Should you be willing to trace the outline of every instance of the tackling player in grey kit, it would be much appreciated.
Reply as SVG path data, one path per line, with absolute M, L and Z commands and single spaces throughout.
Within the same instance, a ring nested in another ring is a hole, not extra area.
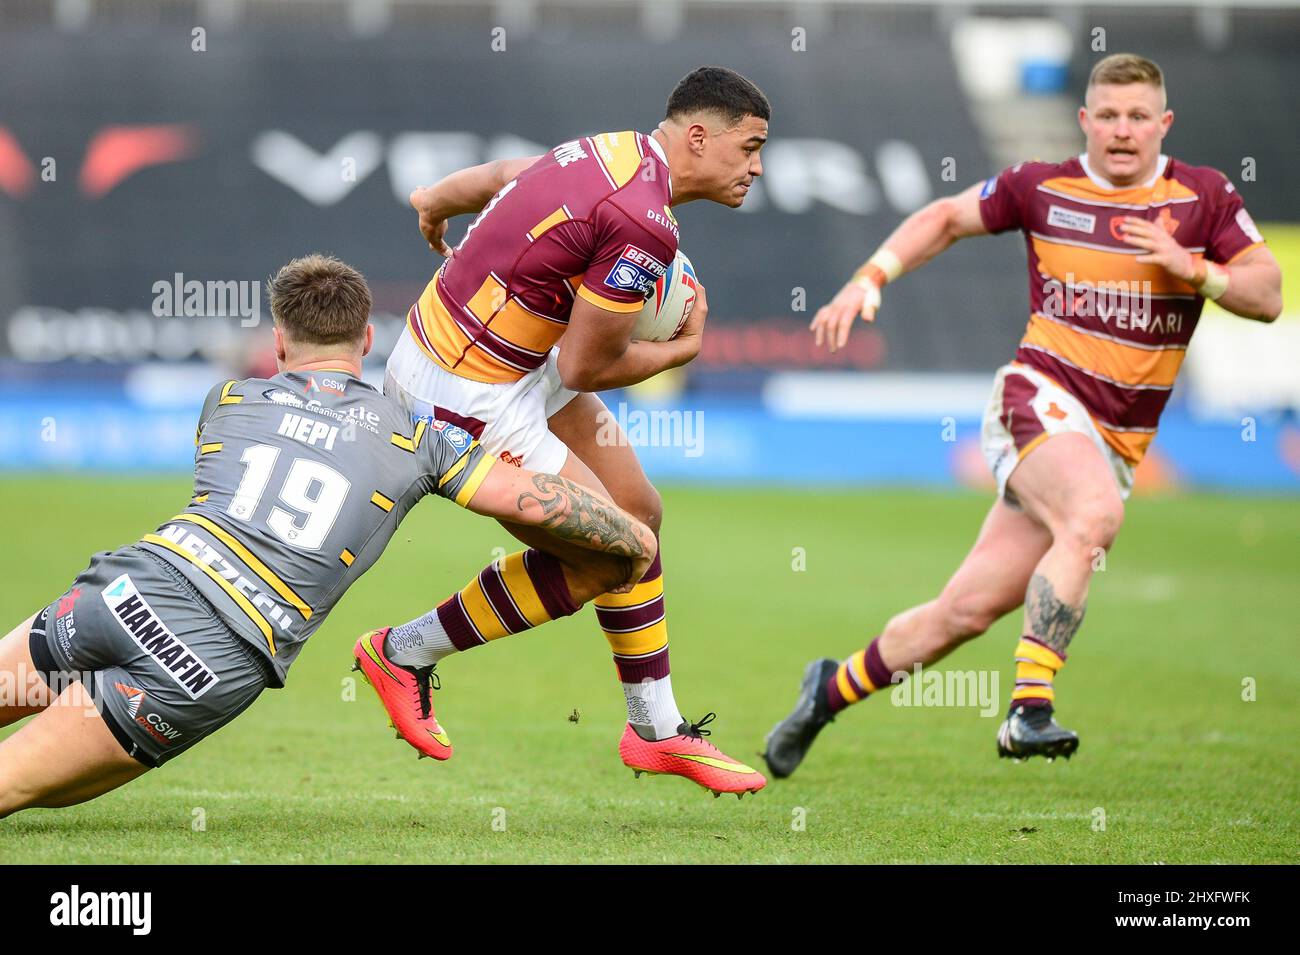
M 213 389 L 202 408 L 196 436 L 194 496 L 185 510 L 133 544 L 96 555 L 64 595 L 0 640 L 0 692 L 0 725 L 33 716 L 28 724 L 0 743 L 0 817 L 24 808 L 66 806 L 94 798 L 169 760 L 238 715 L 265 689 L 283 686 L 290 664 L 350 585 L 377 560 L 407 511 L 430 493 L 496 519 L 543 528 L 556 538 L 602 555 L 595 568 L 564 563 L 565 580 L 579 600 L 639 581 L 657 552 L 648 527 L 579 484 L 501 464 L 460 427 L 410 415 L 360 379 L 361 361 L 373 341 L 369 291 L 361 274 L 331 257 L 311 256 L 287 264 L 270 284 L 279 372 L 274 378 L 224 382 Z

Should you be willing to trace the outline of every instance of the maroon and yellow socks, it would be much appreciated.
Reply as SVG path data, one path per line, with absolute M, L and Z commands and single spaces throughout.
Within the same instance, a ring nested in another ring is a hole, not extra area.
M 638 584 L 628 594 L 604 594 L 595 600 L 597 618 L 612 650 L 627 705 L 628 721 L 642 738 L 657 740 L 674 736 L 683 721 L 671 689 L 666 616 L 663 592 L 663 578 L 660 558 L 657 554 L 651 566 Z
M 828 705 L 832 715 L 891 683 L 892 673 L 883 662 L 879 649 L 880 638 L 878 636 L 866 649 L 856 652 L 841 664 L 826 685 Z M 1012 695 L 1012 705 L 1040 706 L 1054 704 L 1053 679 L 1065 662 L 1065 657 L 1031 635 L 1025 635 L 1016 648 L 1016 683 Z
M 476 578 L 429 613 L 391 630 L 384 646 L 391 660 L 403 666 L 426 666 L 454 652 L 466 650 L 577 611 L 557 558 L 535 549 L 507 556 L 487 566 Z M 595 600 L 597 618 L 613 651 L 627 706 L 629 722 L 644 739 L 662 739 L 675 735 L 683 720 L 675 702 L 671 685 L 661 563 L 658 555 L 643 578 L 628 594 L 605 594 Z
M 1031 706 L 1051 706 L 1054 702 L 1053 680 L 1058 671 L 1064 666 L 1066 657 L 1031 635 L 1024 635 L 1015 650 L 1016 681 L 1012 696 L 1012 706 L 1022 705 Z
M 879 645 L 881 637 L 876 637 L 866 649 L 858 651 L 841 663 L 836 672 L 827 682 L 827 698 L 831 714 L 837 713 L 852 703 L 857 702 L 883 687 L 890 685 L 891 673 L 882 660 Z
M 573 614 L 580 608 L 573 601 L 563 574 L 562 564 L 555 556 L 532 549 L 505 556 L 486 567 L 460 591 L 448 598 L 434 610 L 389 632 L 384 651 L 401 666 L 425 666 L 436 662 L 451 653 L 466 650 L 511 634 L 519 633 L 556 618 Z

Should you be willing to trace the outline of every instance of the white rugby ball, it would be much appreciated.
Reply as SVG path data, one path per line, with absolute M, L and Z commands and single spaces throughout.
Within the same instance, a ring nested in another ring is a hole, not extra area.
M 697 283 L 695 271 L 690 261 L 682 252 L 678 251 L 667 272 L 657 280 L 634 326 L 631 338 L 635 340 L 660 342 L 670 340 L 678 334 L 689 316 L 697 295 Z

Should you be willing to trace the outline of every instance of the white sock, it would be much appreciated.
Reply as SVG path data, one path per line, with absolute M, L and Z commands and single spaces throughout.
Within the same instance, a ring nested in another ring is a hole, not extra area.
M 392 628 L 385 639 L 384 652 L 394 662 L 402 666 L 411 668 L 428 666 L 457 651 L 441 624 L 435 609 L 403 625 Z
M 639 683 L 622 683 L 628 711 L 628 722 L 643 739 L 654 741 L 676 736 L 684 720 L 679 711 L 673 695 L 670 675 L 657 679 L 646 679 Z

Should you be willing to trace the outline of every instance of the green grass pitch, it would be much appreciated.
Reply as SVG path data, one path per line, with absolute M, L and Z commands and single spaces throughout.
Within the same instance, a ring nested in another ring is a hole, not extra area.
M 669 777 L 633 779 L 616 756 L 623 700 L 593 612 L 445 661 L 438 710 L 458 749 L 449 764 L 422 760 L 393 737 L 370 690 L 361 683 L 350 696 L 349 649 L 360 630 L 408 619 L 459 587 L 510 540 L 495 525 L 436 500 L 417 507 L 380 563 L 345 599 L 305 650 L 284 691 L 269 692 L 232 724 L 163 769 L 93 803 L 65 810 L 31 810 L 0 822 L 0 862 L 294 862 L 1296 862 L 1300 675 L 1294 646 L 1300 629 L 1300 501 L 1197 495 L 1135 500 L 1117 545 L 1092 587 L 1088 616 L 1057 685 L 1062 721 L 1081 733 L 1081 751 L 1071 762 L 1010 764 L 995 757 L 996 720 L 973 709 L 899 707 L 883 694 L 848 711 L 826 731 L 799 774 L 738 803 Z M 969 546 L 989 501 L 983 496 L 875 489 L 834 492 L 669 488 L 664 549 L 676 696 L 690 717 L 717 710 L 714 739 L 730 755 L 755 761 L 765 732 L 791 705 L 804 664 L 814 656 L 845 656 L 873 635 L 892 612 L 933 596 Z M 8 543 L 0 559 L 0 605 L 5 629 L 60 593 L 92 552 L 135 539 L 184 505 L 189 483 L 177 479 L 45 478 L 0 480 Z M 944 662 L 952 668 L 1000 671 L 1002 699 L 1010 690 L 1018 619 L 1009 619 Z M 1254 680 L 1256 700 L 1242 700 L 1245 680 Z

